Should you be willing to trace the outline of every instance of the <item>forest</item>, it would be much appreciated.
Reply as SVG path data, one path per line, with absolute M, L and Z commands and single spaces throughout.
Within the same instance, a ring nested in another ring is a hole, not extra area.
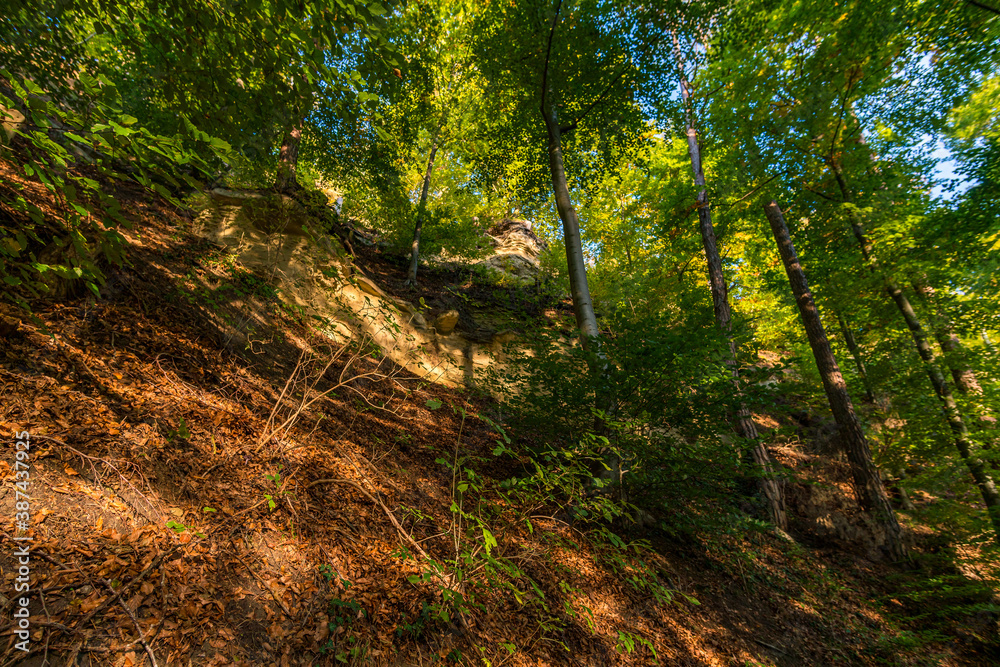
M 1000 4 L 994 0 L 115 0 L 0 0 L 0 479 L 0 667 L 58 665 L 668 665 L 1000 665 Z

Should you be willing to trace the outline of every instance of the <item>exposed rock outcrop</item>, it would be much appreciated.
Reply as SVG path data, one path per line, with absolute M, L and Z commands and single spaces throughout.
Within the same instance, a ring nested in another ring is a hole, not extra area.
M 508 280 L 516 284 L 533 284 L 541 269 L 539 259 L 543 251 L 547 249 L 547 243 L 537 237 L 533 231 L 531 222 L 515 219 L 505 219 L 495 224 L 489 231 L 488 235 L 495 249 L 495 254 L 476 263 L 496 275 L 499 280 Z
M 458 311 L 453 310 L 440 314 L 430 326 L 421 310 L 403 299 L 391 296 L 357 269 L 338 238 L 324 234 L 315 219 L 293 199 L 284 196 L 216 189 L 202 202 L 201 211 L 193 223 L 192 231 L 228 248 L 243 266 L 267 278 L 285 302 L 301 308 L 305 313 L 328 323 L 328 334 L 336 338 L 365 336 L 377 343 L 395 362 L 428 380 L 454 386 L 472 383 L 496 359 L 502 345 L 511 342 L 514 335 L 506 331 L 495 334 L 488 340 L 470 340 L 454 329 L 460 320 Z M 513 249 L 518 242 L 527 250 L 525 241 L 510 241 L 506 247 Z M 539 246 L 528 226 L 529 236 L 521 236 Z

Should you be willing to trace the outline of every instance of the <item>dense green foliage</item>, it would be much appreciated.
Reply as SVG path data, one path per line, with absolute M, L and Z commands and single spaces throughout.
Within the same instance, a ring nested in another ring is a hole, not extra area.
M 742 393 L 752 412 L 779 414 L 792 401 L 826 415 L 820 378 L 760 206 L 773 197 L 782 204 L 824 322 L 887 482 L 923 499 L 908 517 L 932 526 L 953 545 L 975 545 L 986 580 L 997 581 L 993 530 L 913 342 L 912 333 L 885 292 L 887 279 L 899 284 L 910 299 L 967 426 L 973 451 L 993 478 L 1000 467 L 1000 97 L 1000 15 L 966 1 L 632 3 L 619 0 L 418 0 L 408 3 L 351 0 L 123 2 L 21 2 L 0 14 L 0 111 L 5 117 L 0 156 L 54 195 L 60 210 L 43 211 L 6 182 L 0 188 L 9 215 L 0 218 L 0 271 L 5 297 L 22 305 L 64 281 L 84 283 L 98 296 L 106 267 L 122 261 L 127 228 L 112 184 L 126 178 L 171 201 L 212 184 L 269 188 L 288 132 L 303 124 L 299 178 L 344 193 L 344 215 L 378 231 L 392 252 L 405 253 L 432 144 L 440 149 L 431 178 L 424 254 L 475 255 L 490 224 L 506 216 L 528 217 L 552 249 L 542 259 L 548 279 L 565 286 L 566 264 L 550 181 L 546 129 L 539 111 L 542 75 L 558 113 L 571 198 L 579 213 L 588 271 L 605 340 L 605 371 L 598 377 L 573 337 L 545 330 L 525 332 L 531 350 L 492 383 L 507 417 L 536 434 L 525 450 L 529 466 L 511 488 L 542 489 L 579 519 L 619 522 L 649 511 L 668 532 L 722 524 L 736 516 L 764 517 L 746 480 L 760 472 L 740 467 L 744 448 L 728 423 L 738 408 L 723 336 L 713 322 L 678 85 L 687 80 L 733 309 Z M 934 150 L 947 146 L 955 176 L 944 176 Z M 609 390 L 614 406 L 595 419 L 595 400 Z M 974 376 L 975 390 L 962 391 L 961 374 Z M 756 353 L 763 348 L 781 361 L 764 364 Z M 794 379 L 778 389 L 766 382 L 787 375 Z

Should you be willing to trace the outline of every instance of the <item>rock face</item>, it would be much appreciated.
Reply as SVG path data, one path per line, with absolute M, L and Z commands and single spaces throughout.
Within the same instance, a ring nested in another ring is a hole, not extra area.
M 265 278 L 276 290 L 283 301 L 324 322 L 324 331 L 336 340 L 365 337 L 379 345 L 387 356 L 412 372 L 431 381 L 453 386 L 469 385 L 502 356 L 501 346 L 514 340 L 514 334 L 508 331 L 498 333 L 485 340 L 471 340 L 455 330 L 460 314 L 454 309 L 440 314 L 430 326 L 420 309 L 403 299 L 392 297 L 361 273 L 344 250 L 338 238 L 322 234 L 312 218 L 296 202 L 275 196 L 219 189 L 209 193 L 190 229 L 229 249 L 244 267 Z M 246 324 L 247 331 L 235 330 L 231 332 L 241 344 L 251 342 L 253 320 L 267 315 L 253 311 L 249 302 L 243 311 L 229 319 Z
M 495 248 L 495 254 L 477 263 L 492 273 L 501 281 L 507 280 L 515 284 L 527 285 L 534 282 L 540 270 L 539 258 L 542 252 L 547 249 L 547 243 L 537 237 L 532 230 L 532 222 L 515 219 L 504 219 L 493 226 L 488 232 L 491 242 Z

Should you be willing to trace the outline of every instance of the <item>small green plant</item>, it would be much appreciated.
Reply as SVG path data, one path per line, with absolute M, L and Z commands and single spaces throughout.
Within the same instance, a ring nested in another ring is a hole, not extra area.
M 335 596 L 329 601 L 328 610 L 330 639 L 319 649 L 322 655 L 332 654 L 336 661 L 343 663 L 358 659 L 364 659 L 367 655 L 367 649 L 360 645 L 360 635 L 354 628 L 354 624 L 366 617 L 366 612 L 360 603 L 355 598 L 345 599 Z M 332 567 L 328 565 L 323 565 L 318 569 L 327 582 L 336 581 L 346 593 L 352 584 L 347 580 L 335 574 Z
M 179 535 L 185 532 L 189 532 L 194 535 L 200 538 L 205 538 L 204 534 L 190 526 L 175 520 L 168 520 L 165 525 Z
M 404 620 L 396 627 L 395 632 L 396 636 L 400 638 L 421 639 L 429 628 L 434 625 L 434 617 L 436 616 L 433 612 L 432 606 L 423 600 L 420 612 L 415 615 L 412 619 L 408 615 L 404 615 Z
M 273 511 L 277 505 L 275 498 L 280 498 L 286 495 L 290 495 L 289 491 L 283 490 L 284 483 L 282 481 L 281 472 L 283 469 L 283 464 L 279 464 L 278 469 L 275 473 L 263 476 L 274 485 L 275 489 L 273 494 L 265 493 L 264 496 L 267 501 L 269 510 Z
M 167 441 L 180 440 L 187 441 L 191 435 L 188 426 L 184 417 L 181 418 L 177 429 L 170 430 L 167 435 Z
M 655 663 L 659 665 L 658 656 L 652 643 L 647 639 L 636 633 L 622 631 L 618 631 L 618 641 L 615 648 L 620 652 L 631 654 L 635 652 L 637 648 L 645 647 L 651 652 Z

